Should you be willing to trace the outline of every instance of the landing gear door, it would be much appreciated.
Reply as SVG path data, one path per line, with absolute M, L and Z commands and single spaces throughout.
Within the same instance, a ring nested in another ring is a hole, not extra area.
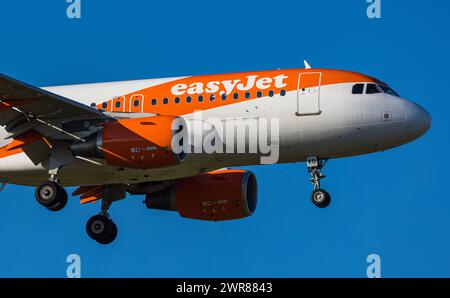
M 298 80 L 297 106 L 296 116 L 319 115 L 321 113 L 320 106 L 320 93 L 322 74 L 321 72 L 308 72 L 306 73 L 300 73 Z

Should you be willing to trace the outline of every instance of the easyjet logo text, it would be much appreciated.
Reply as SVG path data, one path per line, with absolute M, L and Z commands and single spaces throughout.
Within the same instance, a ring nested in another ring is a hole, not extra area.
M 219 92 L 220 95 L 224 94 L 229 95 L 235 90 L 242 91 L 248 91 L 255 87 L 260 90 L 264 90 L 273 87 L 278 88 L 282 88 L 286 86 L 285 80 L 289 77 L 283 74 L 272 77 L 261 77 L 258 75 L 248 75 L 245 80 L 237 79 L 233 80 L 211 81 L 206 83 L 200 82 L 196 82 L 189 84 L 181 83 L 174 85 L 171 89 L 172 95 L 179 96 L 186 94 L 192 95 L 196 94 L 211 93 Z

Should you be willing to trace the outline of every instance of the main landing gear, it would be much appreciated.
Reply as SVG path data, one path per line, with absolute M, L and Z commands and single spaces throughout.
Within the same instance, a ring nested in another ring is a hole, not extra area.
M 68 200 L 68 195 L 64 188 L 59 184 L 58 173 L 62 166 L 69 164 L 74 159 L 66 143 L 56 143 L 53 147 L 49 160 L 48 171 L 50 177 L 48 181 L 44 182 L 36 188 L 35 194 L 36 200 L 50 211 L 58 211 L 64 208 Z M 108 244 L 112 242 L 116 239 L 118 232 L 117 227 L 108 214 L 108 209 L 114 201 L 120 200 L 125 198 L 126 194 L 124 185 L 119 184 L 113 185 L 105 185 L 103 189 L 102 204 L 100 214 L 94 216 L 89 219 L 86 225 L 86 231 L 89 237 L 101 244 Z
M 86 231 L 89 237 L 94 240 L 101 244 L 108 244 L 112 242 L 116 239 L 118 232 L 117 226 L 112 220 L 107 212 L 108 206 L 103 206 L 106 205 L 105 201 L 102 201 L 102 210 L 100 214 L 94 216 L 89 219 L 86 225 Z
M 40 185 L 36 188 L 35 195 L 36 199 L 40 204 L 46 208 L 51 211 L 58 211 L 64 208 L 68 200 L 67 193 L 63 187 L 59 185 L 56 179 L 52 179 L 45 182 Z
M 100 214 L 95 215 L 89 219 L 86 225 L 86 231 L 89 237 L 101 244 L 108 244 L 112 242 L 116 239 L 118 232 L 117 226 L 112 220 L 108 213 L 108 210 L 113 201 L 119 200 L 125 197 L 125 193 L 119 185 L 119 189 L 113 185 L 105 185 L 105 197 L 102 198 L 102 205 Z M 56 179 L 51 178 L 50 180 L 43 183 L 37 187 L 35 192 L 36 200 L 50 211 L 58 211 L 64 208 L 68 200 L 68 195 L 64 188 L 60 186 Z
M 313 191 L 311 195 L 311 200 L 313 204 L 320 208 L 324 208 L 328 206 L 331 202 L 331 198 L 328 192 L 322 189 L 320 185 L 320 180 L 326 177 L 321 170 L 326 165 L 326 160 L 319 160 L 316 156 L 312 156 L 307 158 L 306 162 L 307 162 L 308 171 L 310 174 L 310 180 L 313 185 Z
M 62 209 L 66 206 L 68 199 L 67 193 L 63 187 L 59 183 L 59 179 L 57 178 L 58 172 L 64 164 L 69 164 L 73 159 L 72 154 L 67 149 L 65 144 L 56 142 L 53 146 L 48 163 L 48 173 L 50 177 L 48 181 L 44 182 L 36 188 L 35 195 L 36 200 L 50 211 L 58 211 Z
M 114 223 L 109 215 L 108 211 L 113 201 L 124 199 L 126 195 L 124 185 L 105 185 L 102 200 L 101 210 L 100 214 L 95 215 L 89 219 L 86 225 L 86 231 L 89 237 L 94 240 L 101 244 L 108 244 L 114 241 L 117 237 L 118 231 L 116 224 Z

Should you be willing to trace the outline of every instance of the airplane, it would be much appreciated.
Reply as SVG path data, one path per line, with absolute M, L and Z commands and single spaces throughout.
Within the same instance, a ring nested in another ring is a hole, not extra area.
M 131 195 L 145 195 L 145 206 L 150 209 L 176 211 L 182 217 L 200 220 L 215 221 L 239 219 L 252 215 L 256 209 L 258 192 L 256 176 L 250 171 L 234 167 L 260 165 L 265 152 L 207 152 L 203 150 L 176 150 L 173 140 L 177 133 L 200 124 L 202 141 L 204 128 L 209 132 L 219 129 L 205 120 L 195 120 L 198 111 L 206 118 L 244 122 L 248 120 L 279 119 L 273 140 L 279 151 L 276 163 L 306 162 L 313 190 L 310 199 L 319 208 L 326 208 L 331 202 L 331 195 L 321 187 L 323 168 L 328 160 L 382 151 L 413 141 L 423 135 L 431 127 L 431 116 L 423 107 L 399 96 L 389 85 L 373 77 L 351 71 L 313 68 L 305 61 L 305 68 L 299 68 L 224 74 L 45 87 L 40 88 L 0 74 L 0 181 L 2 185 L 13 184 L 36 187 L 35 196 L 38 203 L 51 211 L 59 211 L 65 207 L 69 197 L 64 187 L 77 187 L 72 196 L 80 196 L 81 204 L 101 202 L 100 213 L 90 218 L 85 227 L 89 237 L 101 244 L 109 244 L 117 238 L 118 230 L 109 213 L 110 204 Z M 179 143 L 184 148 L 192 148 L 196 145 L 189 138 Z M 253 141 L 245 140 L 248 147 Z M 174 127 L 176 121 L 182 125 Z

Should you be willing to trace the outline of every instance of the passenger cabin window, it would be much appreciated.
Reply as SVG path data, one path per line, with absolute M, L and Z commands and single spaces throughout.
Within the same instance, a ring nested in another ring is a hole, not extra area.
M 364 86 L 364 84 L 355 84 L 352 89 L 352 94 L 363 94 Z
M 163 98 L 163 104 L 168 104 L 168 98 Z
M 103 102 L 102 104 L 102 108 L 105 109 L 108 107 L 108 103 L 107 102 Z
M 284 89 L 283 89 L 280 91 L 280 95 L 283 96 L 287 95 L 286 94 L 286 90 Z
M 139 107 L 140 103 L 140 101 L 139 100 L 135 100 L 133 103 L 134 107 Z
M 156 99 L 152 99 L 151 103 L 153 104 L 151 105 L 156 105 L 157 101 Z
M 371 94 L 382 93 L 381 89 L 379 89 L 379 87 L 375 84 L 367 84 L 366 93 L 367 94 Z
M 222 100 L 226 100 L 227 98 L 227 94 L 225 93 L 223 93 L 221 97 Z
M 192 99 L 192 97 L 191 96 L 187 96 L 186 101 L 187 103 L 191 103 Z
M 180 98 L 178 97 L 177 96 L 174 100 L 175 103 L 178 104 L 180 103 Z

